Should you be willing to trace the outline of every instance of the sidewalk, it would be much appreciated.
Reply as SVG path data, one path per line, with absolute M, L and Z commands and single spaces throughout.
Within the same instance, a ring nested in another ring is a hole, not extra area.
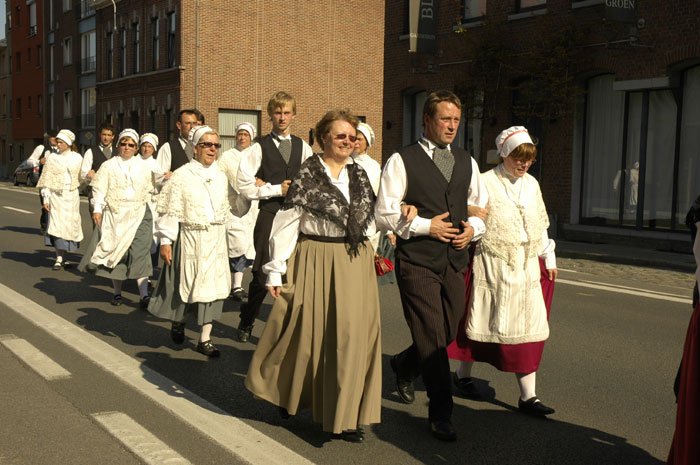
M 556 240 L 556 255 L 560 257 L 589 260 L 638 266 L 658 268 L 683 272 L 694 273 L 697 267 L 694 257 L 691 253 L 687 254 L 654 250 L 613 244 L 599 244 Z

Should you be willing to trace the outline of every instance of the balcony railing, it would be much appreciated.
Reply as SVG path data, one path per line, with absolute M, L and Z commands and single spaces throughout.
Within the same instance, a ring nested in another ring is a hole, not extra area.
M 79 72 L 83 74 L 95 71 L 96 67 L 96 56 L 91 56 L 87 57 L 81 59 L 79 63 L 80 68 Z

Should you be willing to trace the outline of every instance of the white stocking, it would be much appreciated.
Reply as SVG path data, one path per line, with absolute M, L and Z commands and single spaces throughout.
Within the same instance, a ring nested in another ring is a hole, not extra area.
M 242 281 L 244 273 L 242 272 L 234 272 L 233 275 L 233 289 L 242 287 Z
M 522 373 L 516 373 L 516 378 L 517 378 L 521 394 L 521 400 L 526 401 L 531 398 L 536 396 L 536 372 L 526 374 Z
M 137 283 L 139 291 L 140 296 L 142 299 L 148 296 L 148 277 L 137 278 Z
M 118 280 L 114 279 L 112 280 L 114 289 L 114 295 L 119 295 L 121 294 L 122 284 L 122 280 Z
M 471 377 L 471 373 L 474 362 L 472 362 L 462 361 L 456 371 L 457 376 L 461 379 L 465 378 L 469 378 Z
M 200 341 L 203 342 L 210 340 L 210 336 L 212 328 L 212 323 L 208 323 L 203 325 L 202 324 L 201 331 Z
M 63 262 L 64 250 L 56 249 L 56 261 L 57 263 L 61 263 Z

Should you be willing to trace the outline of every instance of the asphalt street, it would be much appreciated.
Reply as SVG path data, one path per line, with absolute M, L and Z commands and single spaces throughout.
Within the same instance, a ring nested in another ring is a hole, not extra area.
M 672 388 L 691 311 L 692 275 L 561 259 L 550 322 L 551 332 L 538 375 L 538 397 L 558 411 L 547 420 L 528 417 L 517 412 L 518 389 L 514 376 L 480 364 L 473 370 L 483 391 L 490 394 L 488 401 L 476 402 L 455 397 L 453 421 L 460 437 L 456 443 L 441 443 L 428 432 L 426 395 L 420 381 L 415 404 L 399 403 L 388 358 L 411 343 L 395 285 L 381 287 L 384 374 L 382 423 L 368 428 L 366 442 L 358 445 L 330 439 L 306 412 L 282 421 L 275 407 L 252 397 L 243 384 L 249 362 L 267 316 L 268 304 L 255 327 L 251 343 L 242 344 L 234 340 L 239 303 L 227 300 L 222 320 L 214 324 L 213 339 L 223 354 L 219 360 L 210 360 L 193 350 L 197 335 L 196 320 L 189 319 L 186 345 L 176 347 L 169 338 L 169 324 L 139 310 L 135 282 L 124 283 L 124 306 L 110 307 L 111 282 L 70 269 L 52 272 L 53 249 L 44 246 L 39 229 L 39 204 L 36 190 L 0 183 L 0 365 L 0 464 L 59 464 L 193 463 L 198 464 L 264 463 L 270 456 L 280 463 L 359 464 L 664 464 L 673 432 L 676 408 Z M 149 454 L 165 461 L 150 462 L 137 452 L 154 446 L 155 440 L 140 434 L 140 446 L 130 446 L 101 421 L 112 412 L 124 414 L 163 444 Z M 11 350 L 22 339 L 66 370 L 71 376 L 47 380 L 38 374 L 31 362 Z M 84 247 L 92 229 L 83 203 Z M 78 261 L 80 252 L 68 260 Z

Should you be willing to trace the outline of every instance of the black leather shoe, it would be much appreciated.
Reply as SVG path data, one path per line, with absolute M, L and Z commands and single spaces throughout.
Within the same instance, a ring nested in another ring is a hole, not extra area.
M 390 365 L 396 376 L 396 386 L 398 394 L 401 399 L 404 403 L 411 404 L 415 401 L 415 392 L 414 388 L 413 381 L 404 379 L 400 377 L 398 371 L 396 355 L 393 355 L 390 360 Z
M 210 339 L 203 342 L 199 342 L 196 348 L 197 351 L 209 357 L 220 357 L 220 352 L 213 344 Z
M 151 296 L 146 296 L 142 298 L 141 298 L 139 302 L 139 308 L 144 311 L 148 311 L 148 306 L 151 298 L 149 297 Z
M 450 421 L 438 420 L 434 421 L 430 421 L 430 426 L 432 435 L 436 438 L 440 440 L 448 442 L 452 442 L 456 441 L 457 437 L 456 431 Z
M 279 408 L 278 406 L 278 411 L 281 418 L 285 420 L 289 419 L 291 416 L 291 415 L 286 408 L 280 406 Z
M 173 322 L 172 325 L 170 334 L 173 341 L 177 344 L 183 344 L 185 337 L 185 322 Z
M 459 378 L 456 372 L 452 372 L 452 377 L 453 383 L 462 397 L 473 400 L 482 400 L 483 397 L 477 388 L 472 378 L 471 377 Z
M 235 288 L 231 291 L 230 296 L 233 300 L 240 302 L 244 300 L 244 299 L 248 297 L 248 295 L 245 290 L 241 287 L 236 287 L 238 288 Z
M 555 413 L 555 410 L 549 407 L 544 404 L 536 397 L 532 397 L 526 401 L 519 399 L 518 404 L 519 410 L 524 413 L 535 416 L 546 416 Z
M 111 305 L 114 306 L 121 306 L 122 304 L 122 298 L 120 294 L 115 294 L 117 295 L 114 295 L 111 301 Z
M 341 439 L 347 442 L 356 443 L 360 443 L 364 441 L 364 432 L 360 429 L 355 430 L 346 430 L 339 434 L 335 433 L 331 435 L 333 439 Z
M 253 325 L 245 326 L 241 325 L 240 323 L 237 330 L 238 332 L 237 337 L 239 341 L 244 343 L 249 341 L 247 340 L 249 340 L 252 333 Z

